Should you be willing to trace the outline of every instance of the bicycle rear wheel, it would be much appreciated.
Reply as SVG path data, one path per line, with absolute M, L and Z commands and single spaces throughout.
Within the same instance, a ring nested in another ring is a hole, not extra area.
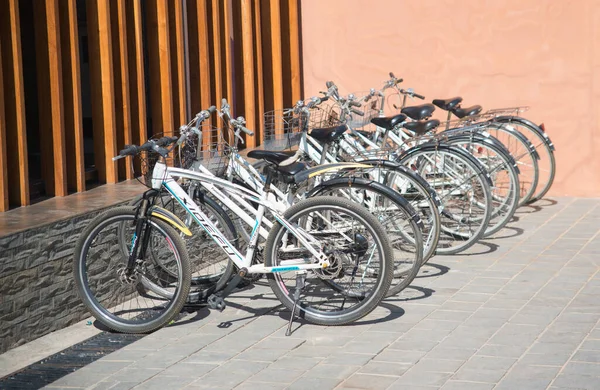
M 414 147 L 402 156 L 399 162 L 411 168 L 421 175 L 438 194 L 443 207 L 441 217 L 441 232 L 436 253 L 447 255 L 460 253 L 473 245 L 484 235 L 490 220 L 492 209 L 492 202 L 489 177 L 483 166 L 473 157 L 464 151 L 452 146 L 435 144 L 425 144 Z
M 178 314 L 185 303 L 189 292 L 191 277 L 189 259 L 184 242 L 173 228 L 157 218 L 148 217 L 142 237 L 135 236 L 136 207 L 118 207 L 96 217 L 82 233 L 76 245 L 74 253 L 74 278 L 78 293 L 84 304 L 101 323 L 114 330 L 125 333 L 146 333 L 164 326 Z M 128 257 L 123 253 L 120 240 L 123 235 L 128 239 L 130 249 L 137 241 L 141 251 L 147 255 L 137 260 L 133 272 L 128 273 L 126 269 Z M 155 246 L 153 251 L 147 251 L 142 247 L 152 241 Z M 159 290 L 168 292 L 169 297 L 155 292 Z
M 492 235 L 503 228 L 512 218 L 515 212 L 519 202 L 519 177 L 514 161 L 508 152 L 500 145 L 496 144 L 489 139 L 481 139 L 471 135 L 450 136 L 447 141 L 448 143 L 462 147 L 474 156 L 483 165 L 490 175 L 493 183 L 491 187 L 492 203 L 492 214 L 487 228 L 484 237 Z
M 342 177 L 326 181 L 311 191 L 308 196 L 335 196 L 350 200 L 368 209 L 378 220 L 383 226 L 386 232 L 394 253 L 394 278 L 386 296 L 396 295 L 407 287 L 415 278 L 423 261 L 423 243 L 421 230 L 418 224 L 423 225 L 415 211 L 406 200 L 390 188 L 372 180 L 353 177 Z
M 526 137 L 532 143 L 540 158 L 537 162 L 538 168 L 539 176 L 535 192 L 527 203 L 533 203 L 543 198 L 552 186 L 555 177 L 556 169 L 556 163 L 554 153 L 554 146 L 548 137 L 541 128 L 525 118 L 517 117 L 501 117 L 494 120 L 501 123 L 505 123 L 512 126 Z
M 306 285 L 301 293 L 295 314 L 317 324 L 324 325 L 343 325 L 360 319 L 373 310 L 386 295 L 393 276 L 393 252 L 382 226 L 368 210 L 345 199 L 319 196 L 300 201 L 289 209 L 284 215 L 287 221 L 297 225 L 307 234 L 318 240 L 319 248 L 329 255 L 330 268 L 306 271 Z M 286 258 L 312 258 L 306 249 L 300 246 L 289 230 L 279 223 L 275 223 L 271 230 L 265 246 L 265 265 L 269 267 L 286 265 Z M 279 300 L 289 309 L 293 308 L 293 295 L 295 290 L 297 271 L 267 274 L 270 286 Z

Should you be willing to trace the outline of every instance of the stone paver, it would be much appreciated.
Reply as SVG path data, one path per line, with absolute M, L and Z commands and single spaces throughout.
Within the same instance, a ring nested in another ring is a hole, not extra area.
M 217 389 L 438 389 L 600 389 L 600 199 L 559 198 L 557 203 L 537 208 L 525 207 L 517 211 L 518 222 L 460 255 L 435 257 L 425 266 L 411 287 L 398 296 L 389 298 L 371 314 L 356 324 L 340 327 L 323 327 L 297 322 L 292 337 L 284 337 L 287 316 L 267 286 L 261 283 L 228 299 L 231 304 L 223 313 L 213 312 L 199 320 L 187 321 L 162 329 L 51 384 L 47 388 L 144 389 L 162 388 Z

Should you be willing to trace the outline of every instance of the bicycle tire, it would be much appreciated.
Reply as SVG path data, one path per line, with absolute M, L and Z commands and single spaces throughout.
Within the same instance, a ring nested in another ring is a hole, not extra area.
M 465 180 L 460 182 L 461 186 L 469 180 L 476 180 L 471 186 L 473 190 L 472 197 L 477 193 L 480 197 L 480 202 L 475 203 L 478 209 L 483 211 L 477 218 L 472 218 L 470 212 L 468 218 L 461 217 L 449 211 L 454 203 L 450 203 L 451 200 L 458 200 L 462 198 L 451 198 L 452 191 L 446 191 L 446 182 L 439 183 L 439 178 L 446 175 L 442 171 L 441 175 L 435 166 L 433 174 L 422 176 L 437 192 L 443 206 L 442 213 L 440 243 L 435 253 L 445 255 L 451 255 L 459 253 L 471 247 L 485 234 L 491 215 L 491 180 L 487 172 L 480 162 L 467 152 L 457 147 L 437 142 L 430 142 L 410 148 L 398 158 L 398 162 L 406 166 L 410 166 L 418 173 L 423 172 L 425 165 L 421 167 L 412 163 L 427 155 L 433 155 L 434 161 L 439 156 L 448 156 L 452 159 L 459 161 L 463 166 L 467 167 L 470 171 Z M 469 225 L 468 233 L 464 233 L 453 231 L 452 227 L 454 223 L 460 223 L 464 221 Z M 477 227 L 471 234 L 470 222 L 477 222 Z M 451 242 L 450 238 L 456 240 Z M 471 201 L 466 202 L 471 205 Z M 461 208 L 464 206 L 456 206 Z M 473 209 L 469 206 L 469 210 Z
M 377 214 L 378 210 L 372 210 L 368 204 L 361 203 L 366 208 L 370 210 L 377 218 L 383 226 L 391 243 L 394 254 L 394 278 L 386 296 L 396 295 L 410 285 L 418 273 L 423 261 L 423 247 L 421 230 L 419 226 L 422 222 L 411 205 L 394 190 L 375 181 L 366 179 L 353 177 L 349 178 L 342 177 L 335 179 L 330 179 L 316 187 L 307 194 L 307 198 L 318 196 L 342 196 L 339 191 L 345 189 L 364 192 L 372 192 L 387 199 L 389 203 L 397 207 L 398 211 L 391 216 L 387 214 Z M 414 253 L 414 260 L 407 273 L 406 267 L 408 259 L 403 259 L 402 254 L 406 247 L 409 253 Z M 411 231 L 406 238 L 403 232 L 399 232 L 398 222 L 405 220 Z M 356 204 L 360 204 L 360 195 L 352 199 Z M 394 240 L 389 236 L 395 232 L 400 234 L 394 234 Z M 363 199 L 368 197 L 363 192 Z
M 538 161 L 539 157 L 532 143 L 522 134 L 515 129 L 507 128 L 505 124 L 490 122 L 486 127 L 486 131 L 500 141 L 510 153 L 519 166 L 520 174 L 520 189 L 521 193 L 520 197 L 519 206 L 520 207 L 528 203 L 536 191 L 539 179 L 539 168 Z M 526 172 L 532 170 L 530 182 L 528 179 L 530 175 Z
M 528 138 L 537 151 L 540 158 L 538 164 L 539 168 L 539 172 L 548 172 L 547 175 L 539 175 L 536 191 L 533 196 L 528 200 L 528 205 L 542 199 L 550 189 L 554 181 L 556 172 L 556 164 L 554 152 L 555 148 L 552 142 L 544 130 L 534 123 L 524 118 L 516 116 L 503 116 L 494 119 L 494 121 L 518 126 L 517 131 L 521 132 L 524 136 Z M 539 165 L 548 166 L 546 170 Z
M 234 264 L 227 258 L 225 267 L 220 272 L 201 275 L 198 274 L 198 270 L 204 263 L 203 259 L 199 259 L 198 255 L 204 252 L 192 247 L 200 240 L 208 245 L 214 243 L 199 226 L 195 222 L 191 223 L 189 214 L 173 199 L 169 193 L 165 192 L 161 196 L 161 206 L 167 209 L 181 218 L 192 231 L 192 237 L 184 239 L 188 251 L 192 275 L 191 282 L 191 287 L 188 302 L 196 302 L 203 299 L 212 292 L 222 289 L 234 274 L 235 270 Z M 237 247 L 238 243 L 238 233 L 230 217 L 220 205 L 210 197 L 196 189 L 193 197 L 195 202 L 232 244 Z M 129 206 L 137 206 L 141 200 L 141 195 L 129 202 Z M 214 252 L 219 256 L 224 256 L 216 245 Z M 157 290 L 156 293 L 164 293 Z M 120 240 L 123 243 L 127 240 Z
M 493 209 L 489 224 L 483 237 L 487 237 L 501 230 L 512 218 L 518 206 L 520 198 L 519 197 L 520 192 L 519 187 L 520 183 L 515 161 L 511 157 L 507 150 L 488 139 L 483 139 L 475 135 L 465 134 L 467 135 L 457 135 L 449 137 L 446 140 L 449 144 L 472 147 L 474 145 L 475 149 L 468 152 L 476 151 L 477 155 L 474 155 L 484 166 L 492 178 L 494 184 L 492 188 L 492 195 Z M 501 189 L 498 182 L 498 174 L 505 172 L 509 180 L 509 192 L 503 200 L 497 201 Z M 492 159 L 488 153 L 484 162 L 480 157 L 487 150 L 492 150 L 501 161 L 501 163 L 493 162 L 493 167 L 486 163 Z
M 309 311 L 305 303 L 298 304 L 295 314 L 313 323 L 321 325 L 342 325 L 353 322 L 365 316 L 377 307 L 388 291 L 393 277 L 393 252 L 383 228 L 376 218 L 363 207 L 344 199 L 329 197 L 314 197 L 300 201 L 288 209 L 284 215 L 287 221 L 293 222 L 307 213 L 326 207 L 343 212 L 356 218 L 364 223 L 377 246 L 381 264 L 380 271 L 375 273 L 374 287 L 361 299 L 357 299 L 358 303 L 350 308 L 343 309 L 335 312 L 319 310 L 311 307 Z M 265 265 L 269 267 L 279 264 L 278 244 L 287 231 L 280 222 L 276 222 L 271 230 L 266 243 L 265 252 Z M 271 288 L 281 303 L 291 311 L 293 307 L 292 293 L 281 279 L 283 273 L 271 273 L 266 275 Z M 331 286 L 333 282 L 321 283 L 335 291 Z M 316 274 L 315 271 L 308 271 L 309 275 Z M 316 280 L 323 282 L 317 275 Z M 347 294 L 343 294 L 345 303 Z
M 127 261 L 126 257 L 122 254 L 118 237 L 113 245 L 106 244 L 107 249 L 111 249 L 116 252 L 111 256 L 107 256 L 104 248 L 94 260 L 94 254 L 90 255 L 92 262 L 98 259 L 110 261 L 108 266 L 102 265 L 95 268 L 87 266 L 87 258 L 93 245 L 102 240 L 98 233 L 112 222 L 119 224 L 113 229 L 120 229 L 119 225 L 126 221 L 135 222 L 137 212 L 137 208 L 124 206 L 112 209 L 98 216 L 92 220 L 81 234 L 75 246 L 73 275 L 77 291 L 84 304 L 97 320 L 109 328 L 122 333 L 147 333 L 155 330 L 167 324 L 180 312 L 188 296 L 191 279 L 191 274 L 188 255 L 185 244 L 180 236 L 171 226 L 157 218 L 150 216 L 148 222 L 150 227 L 147 233 L 155 231 L 164 236 L 169 249 L 173 250 L 175 263 L 177 270 L 175 280 L 169 279 L 161 281 L 171 285 L 175 284 L 175 290 L 170 299 L 162 297 L 156 298 L 159 302 L 168 299 L 165 310 L 155 318 L 148 319 L 147 315 L 160 306 L 151 301 L 152 309 L 145 310 L 129 319 L 122 319 L 110 311 L 112 309 L 119 310 L 120 305 L 130 304 L 129 312 L 123 309 L 124 315 L 131 314 L 141 311 L 131 304 L 132 298 L 115 306 L 113 301 L 117 294 L 114 290 L 106 287 L 106 282 L 117 278 L 118 269 L 116 265 Z M 127 284 L 119 279 L 118 284 L 132 296 L 146 294 L 145 288 L 154 282 L 149 279 L 148 261 L 141 261 L 136 268 L 136 279 Z M 94 287 L 90 287 L 89 275 L 94 270 L 101 278 L 98 287 L 99 296 L 103 292 L 106 296 L 95 297 Z M 107 239 L 116 235 L 117 232 L 105 235 Z M 138 267 L 144 271 L 139 273 Z M 139 303 L 138 297 L 135 303 Z

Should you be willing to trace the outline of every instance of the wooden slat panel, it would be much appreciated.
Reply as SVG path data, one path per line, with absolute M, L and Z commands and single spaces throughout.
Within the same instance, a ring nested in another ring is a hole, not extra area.
M 0 39 L 0 212 L 8 211 L 9 205 L 9 199 L 8 188 L 9 184 L 8 179 L 7 163 L 6 134 L 6 127 L 4 105 L 4 88 L 3 83 L 2 60 L 2 42 Z
M 132 142 L 138 145 L 145 142 L 147 138 L 146 105 L 144 70 L 144 60 L 142 28 L 142 13 L 140 0 L 130 0 L 126 2 L 126 8 L 128 35 L 128 48 L 131 61 L 128 62 L 129 68 L 129 75 L 131 107 Z
M 111 7 L 111 33 L 113 52 L 113 61 L 115 100 L 115 120 L 117 136 L 117 149 L 121 150 L 124 146 L 132 143 L 130 104 L 129 75 L 128 68 L 128 53 L 125 2 L 125 0 L 113 0 Z M 134 177 L 130 167 L 130 161 L 123 159 L 118 162 L 118 170 L 120 178 L 131 179 Z
M 76 5 L 76 0 L 66 0 L 63 6 L 59 7 L 61 29 L 62 73 L 64 86 L 63 90 L 66 156 L 67 172 L 67 186 L 69 190 L 80 192 L 85 190 L 85 175 L 83 141 L 82 113 L 80 67 L 79 46 Z
M 283 109 L 283 86 L 281 42 L 281 13 L 280 0 L 269 0 L 270 32 L 271 54 L 270 52 L 271 62 L 272 90 L 273 110 L 279 110 Z M 278 127 L 277 130 L 280 135 L 283 131 L 283 128 Z
M 170 52 L 170 48 L 168 36 L 168 2 L 165 0 L 155 0 L 157 1 L 147 2 L 148 42 L 149 68 L 151 84 L 150 90 L 152 113 L 152 125 L 154 134 L 162 133 L 168 135 L 173 134 L 172 123 L 173 125 L 173 100 L 171 76 Z
M 22 61 L 21 56 L 20 22 L 18 4 L 17 0 L 0 1 L 0 39 L 2 39 L 2 52 L 5 99 L 7 163 L 11 168 L 8 172 L 9 194 L 10 202 L 16 205 L 24 206 L 29 204 L 29 189 L 28 170 L 26 128 Z
M 172 76 L 172 83 L 174 90 L 173 96 L 174 110 L 174 118 L 173 129 L 178 129 L 181 124 L 187 123 L 185 66 L 184 59 L 183 19 L 183 13 L 181 0 L 175 0 L 170 3 L 169 12 L 169 27 L 171 68 Z
M 117 183 L 116 163 L 111 160 L 117 153 L 117 147 L 115 127 L 114 90 L 113 84 L 112 49 L 111 35 L 109 17 L 109 0 L 87 0 L 87 13 L 90 62 L 90 74 L 94 135 L 94 155 L 99 179 L 108 183 Z
M 255 67 L 256 71 L 256 96 L 255 94 L 256 103 L 257 117 L 255 121 L 255 127 L 251 128 L 255 133 L 254 137 L 256 145 L 263 144 L 264 112 L 264 91 L 263 68 L 263 61 L 261 23 L 261 15 L 260 0 L 254 0 L 254 11 L 253 15 L 254 23 L 254 33 L 255 37 L 254 42 Z
M 246 119 L 247 125 L 250 129 L 256 129 L 256 107 L 254 81 L 255 76 L 254 67 L 253 32 L 253 6 L 251 0 L 240 0 L 241 10 L 242 52 L 244 98 L 244 115 Z M 245 147 L 252 148 L 256 146 L 255 136 L 250 136 L 246 135 L 246 142 Z

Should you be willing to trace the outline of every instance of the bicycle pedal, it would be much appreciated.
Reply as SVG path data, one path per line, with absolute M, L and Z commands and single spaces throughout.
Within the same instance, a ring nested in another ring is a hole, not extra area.
M 225 310 L 226 304 L 223 298 L 219 296 L 213 294 L 211 295 L 210 295 L 207 301 L 209 308 L 214 309 L 221 311 Z

